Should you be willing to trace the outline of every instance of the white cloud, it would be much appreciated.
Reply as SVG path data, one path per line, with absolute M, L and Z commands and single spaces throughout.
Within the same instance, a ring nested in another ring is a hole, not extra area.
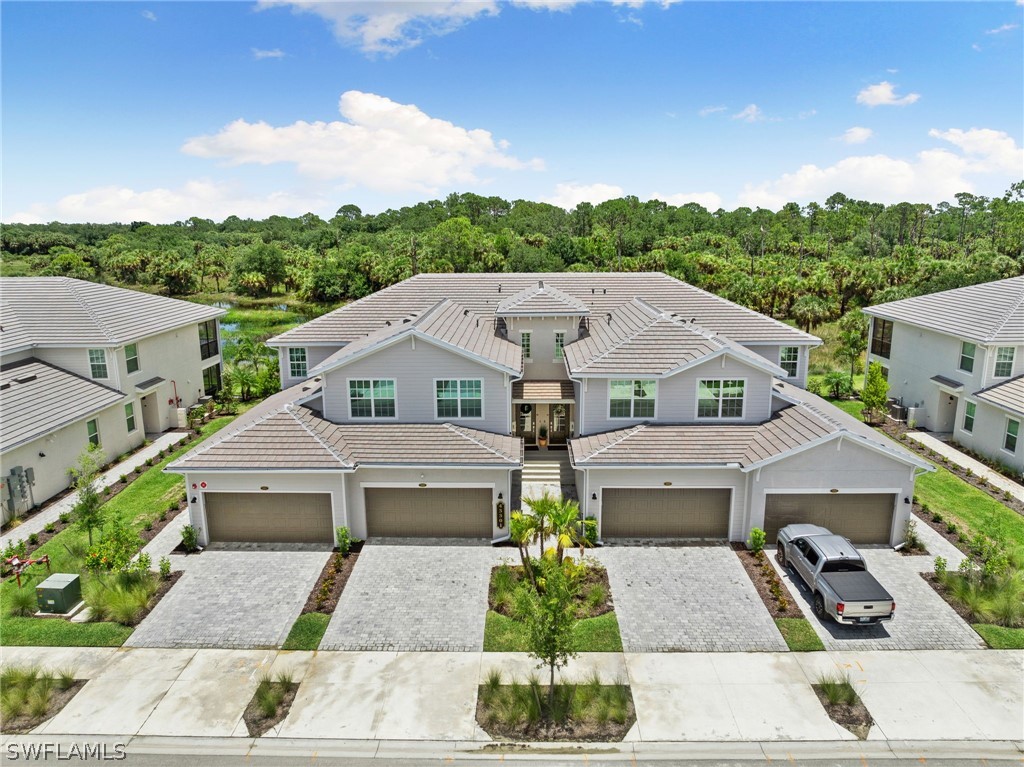
M 274 48 L 269 50 L 265 49 L 253 48 L 251 50 L 253 56 L 255 60 L 272 59 L 278 59 L 283 58 L 287 55 L 282 50 Z
M 539 11 L 569 11 L 581 1 L 579 0 L 512 0 L 512 5 Z
M 698 113 L 700 117 L 706 117 L 716 113 L 727 111 L 727 107 L 723 105 L 716 105 L 714 106 L 707 106 L 701 109 L 700 109 Z
M 803 111 L 798 114 L 798 119 L 803 120 L 808 119 L 817 115 L 817 110 L 812 108 L 813 109 Z
M 871 107 L 886 105 L 893 106 L 903 106 L 915 103 L 921 96 L 917 93 L 910 93 L 904 96 L 897 96 L 895 92 L 895 86 L 887 81 L 883 81 L 866 87 L 857 94 L 856 102 Z
M 543 160 L 522 161 L 508 153 L 509 142 L 495 140 L 490 132 L 480 129 L 467 129 L 428 115 L 414 105 L 400 104 L 378 95 L 349 90 L 342 95 L 338 104 L 343 121 L 297 122 L 277 128 L 261 121 L 252 124 L 240 118 L 215 134 L 189 139 L 182 148 L 183 153 L 204 158 L 225 160 L 228 165 L 293 163 L 300 174 L 313 179 L 338 181 L 382 192 L 414 191 L 432 195 L 443 188 L 481 183 L 476 171 L 484 167 L 504 170 L 543 169 Z
M 141 191 L 115 186 L 97 187 L 84 192 L 65 196 L 53 203 L 38 203 L 10 217 L 11 221 L 27 223 L 45 223 L 53 220 L 101 223 L 143 221 L 154 223 L 172 223 L 194 216 L 222 220 L 231 215 L 261 219 L 273 215 L 300 215 L 305 212 L 329 209 L 332 202 L 316 196 L 305 197 L 286 192 L 256 195 L 249 191 L 227 184 L 204 180 L 188 181 L 177 189 L 160 188 Z
M 851 144 L 860 144 L 864 143 L 874 135 L 872 129 L 864 127 L 859 127 L 855 126 L 846 130 L 840 138 L 844 143 Z
M 971 46 L 974 51 L 978 52 L 982 51 L 982 47 L 975 43 Z
M 741 120 L 750 123 L 763 121 L 767 119 L 761 109 L 756 104 L 750 104 L 736 114 L 732 115 L 732 119 L 737 120 Z
M 679 193 L 666 195 L 657 192 L 653 192 L 648 199 L 655 199 L 660 200 L 674 207 L 680 207 L 688 203 L 696 203 L 702 206 L 709 211 L 715 211 L 722 207 L 722 199 L 717 193 L 710 192 Z
M 946 131 L 932 130 L 929 135 L 952 144 L 959 152 L 943 147 L 923 150 L 911 159 L 894 158 L 883 154 L 848 157 L 824 169 L 810 163 L 773 181 L 746 185 L 739 197 L 740 205 L 759 206 L 777 209 L 789 201 L 805 202 L 824 199 L 838 190 L 851 197 L 889 203 L 907 201 L 936 203 L 943 200 L 952 200 L 955 193 L 975 190 L 975 177 L 988 176 L 987 186 L 1011 183 L 1020 177 L 1020 170 L 1024 165 L 1024 152 L 1007 133 L 987 129 L 951 129 Z
M 995 35 L 1010 31 L 1017 29 L 1021 25 L 1014 23 L 1008 23 L 1002 25 L 999 27 L 992 29 L 986 31 L 985 34 L 990 35 Z
M 589 202 L 596 205 L 607 200 L 620 198 L 624 196 L 624 190 L 619 186 L 601 183 L 583 184 L 571 182 L 557 184 L 554 195 L 543 199 L 543 201 L 567 210 L 574 209 L 580 202 Z
M 895 74 L 899 72 L 899 68 L 888 68 L 887 70 L 886 68 L 886 72 L 890 74 Z
M 156 22 L 158 20 L 155 13 L 149 10 L 143 10 L 140 15 L 145 19 L 152 22 Z

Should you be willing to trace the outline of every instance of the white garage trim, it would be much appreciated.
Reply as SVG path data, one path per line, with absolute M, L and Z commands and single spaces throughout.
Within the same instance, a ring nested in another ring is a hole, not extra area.
M 312 490 L 308 489 L 296 490 L 265 491 L 257 490 L 204 490 L 192 491 L 189 486 L 190 502 L 192 497 L 197 497 L 197 504 L 189 504 L 190 508 L 196 506 L 201 523 L 200 532 L 200 539 L 201 545 L 209 545 L 210 541 L 209 530 L 206 508 L 206 495 L 234 495 L 243 494 L 260 495 L 270 497 L 276 495 L 295 495 L 299 494 L 312 495 L 326 495 L 330 504 L 332 526 L 337 527 L 336 523 L 337 519 L 333 492 L 329 490 Z M 193 516 L 192 522 L 194 526 L 200 527 L 195 524 L 195 517 Z M 197 493 L 197 496 L 192 496 L 191 493 Z
M 488 513 L 491 529 L 491 539 L 492 543 L 502 540 L 508 536 L 494 537 L 496 505 L 498 501 L 499 486 L 495 483 L 449 482 L 400 482 L 371 481 L 360 483 L 359 490 L 363 500 L 364 518 L 368 534 L 369 520 L 368 504 L 366 500 L 366 490 L 376 488 L 440 490 L 477 489 L 489 489 L 491 493 L 490 507 Z M 511 514 L 510 499 L 503 499 L 506 504 L 506 531 L 508 527 L 508 518 Z
M 681 485 L 663 484 L 629 485 L 620 484 L 603 486 L 597 491 L 599 508 L 597 518 L 598 522 L 599 542 L 603 543 L 604 518 L 604 493 L 605 489 L 620 490 L 654 490 L 658 489 L 675 490 L 729 490 L 729 516 L 727 538 L 731 535 L 733 519 L 735 512 L 736 488 L 718 485 Z
M 899 508 L 905 497 L 903 488 L 839 488 L 836 493 L 820 488 L 795 488 L 791 489 L 779 488 L 768 488 L 764 489 L 765 502 L 762 506 L 761 526 L 764 530 L 767 505 L 767 496 L 777 494 L 794 495 L 798 494 L 831 496 L 836 495 L 862 495 L 873 494 L 884 495 L 889 494 L 894 497 L 892 520 L 890 527 L 890 542 L 895 539 L 897 521 L 900 517 Z

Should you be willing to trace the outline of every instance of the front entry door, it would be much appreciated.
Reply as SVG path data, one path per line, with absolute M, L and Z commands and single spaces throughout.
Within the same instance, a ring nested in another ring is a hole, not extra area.
M 549 434 L 551 443 L 566 443 L 568 434 L 568 407 L 564 404 L 554 404 L 549 407 Z
M 518 409 L 518 435 L 528 444 L 534 444 L 536 441 L 535 426 L 535 411 L 533 406 L 528 404 L 521 404 Z

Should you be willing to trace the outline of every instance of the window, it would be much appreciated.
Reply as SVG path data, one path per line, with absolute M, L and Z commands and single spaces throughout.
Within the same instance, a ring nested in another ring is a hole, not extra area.
M 219 351 L 217 333 L 217 320 L 210 320 L 199 324 L 199 333 L 200 341 L 201 359 L 205 360 L 217 355 Z
M 554 335 L 555 351 L 555 362 L 564 359 L 564 355 L 565 331 L 556 331 Z
M 780 352 L 780 365 L 786 372 L 787 377 L 796 377 L 798 373 L 799 347 L 781 347 Z
M 137 344 L 129 344 L 125 346 L 125 354 L 127 371 L 129 374 L 137 372 L 140 370 L 140 364 Z
M 969 433 L 973 431 L 976 409 L 976 403 L 966 401 L 962 427 L 964 431 Z
M 395 392 L 395 383 L 393 379 L 362 379 L 349 381 L 351 417 L 356 418 L 392 418 L 396 417 Z
M 745 382 L 741 380 L 703 380 L 699 382 L 698 391 L 697 418 L 739 418 L 743 416 Z
M 482 380 L 437 380 L 436 385 L 436 418 L 482 418 Z
M 1016 451 L 1017 444 L 1020 426 L 1020 421 L 1008 418 L 1004 438 L 1003 448 L 1012 453 Z
M 106 379 L 108 376 L 108 372 L 106 360 L 106 355 L 104 349 L 89 349 L 88 355 L 92 379 Z
M 996 357 L 994 375 L 997 377 L 1008 377 L 1012 375 L 1015 347 L 998 347 L 996 353 Z
M 92 419 L 87 422 L 87 432 L 88 440 L 92 445 L 97 446 L 100 444 L 100 438 L 98 426 L 98 420 Z
M 289 348 L 289 369 L 290 377 L 295 378 L 305 378 L 307 375 L 307 352 L 305 348 Z
M 127 431 L 130 433 L 135 431 L 137 427 L 134 411 L 134 403 L 128 403 L 124 405 L 127 428 Z
M 960 370 L 965 372 L 972 373 L 974 365 L 976 350 L 976 345 L 968 342 L 962 342 L 959 366 Z
M 217 364 L 203 369 L 203 380 L 204 394 L 207 396 L 214 396 L 221 388 L 221 366 Z
M 522 353 L 524 360 L 528 360 L 532 359 L 532 345 L 531 332 L 525 330 L 521 335 L 522 340 L 521 343 Z
M 893 322 L 877 318 L 874 318 L 872 325 L 871 354 L 887 359 L 890 357 L 893 326 Z
M 611 380 L 609 384 L 610 396 L 610 405 L 609 412 L 610 418 L 653 418 L 655 414 L 656 386 L 656 380 Z

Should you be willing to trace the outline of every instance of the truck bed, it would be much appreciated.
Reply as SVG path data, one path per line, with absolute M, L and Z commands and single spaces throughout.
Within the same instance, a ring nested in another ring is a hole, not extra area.
M 828 584 L 843 602 L 867 602 L 888 603 L 893 601 L 891 596 L 874 577 L 870 572 L 864 571 L 860 572 L 846 572 L 822 573 L 819 577 Z

